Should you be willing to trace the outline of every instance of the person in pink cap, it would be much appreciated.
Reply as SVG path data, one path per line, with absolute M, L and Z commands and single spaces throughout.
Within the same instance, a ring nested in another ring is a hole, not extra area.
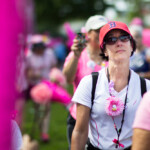
M 25 72 L 27 83 L 27 89 L 24 91 L 26 100 L 27 99 L 30 99 L 30 92 L 33 86 L 37 85 L 39 83 L 44 80 L 49 80 L 49 72 L 50 72 L 52 68 L 56 67 L 57 63 L 57 60 L 52 48 L 48 48 L 43 39 L 43 36 L 41 35 L 33 35 L 32 39 L 31 40 L 31 50 L 27 53 L 26 60 L 26 67 Z M 40 133 L 42 143 L 43 142 L 49 142 L 50 138 L 48 133 L 49 129 L 50 119 L 50 103 L 46 105 L 42 105 L 45 112 L 46 112 L 43 117 L 43 121 L 41 124 L 41 129 Z M 40 108 L 41 104 L 36 107 Z
M 143 98 L 137 111 L 133 126 L 133 141 L 132 150 L 146 150 L 150 149 L 150 91 L 146 93 Z
M 149 42 L 150 34 L 150 29 L 145 27 L 144 23 L 142 19 L 138 17 L 136 17 L 132 19 L 130 24 L 131 28 L 133 26 L 137 26 L 143 29 L 142 34 L 142 44 L 146 46 L 146 47 L 150 47 L 150 40 Z
M 136 17 L 132 19 L 130 25 L 137 25 L 142 27 L 143 26 L 143 22 L 141 18 L 137 17 Z
M 85 25 L 85 30 L 82 32 L 86 32 L 87 40 L 89 42 L 83 43 L 85 44 L 80 45 L 80 38 L 79 40 L 77 35 L 73 41 L 73 44 L 71 48 L 71 51 L 67 57 L 64 65 L 63 72 L 66 77 L 66 78 L 69 83 L 73 83 L 74 88 L 74 92 L 75 91 L 81 79 L 86 75 L 91 74 L 91 72 L 93 72 L 101 70 L 107 63 L 106 61 L 103 61 L 100 55 L 99 40 L 98 41 L 99 32 L 100 28 L 108 22 L 106 18 L 104 16 L 98 15 L 94 15 L 96 16 L 90 16 Z M 70 113 L 67 120 L 67 134 L 69 146 L 70 147 L 71 138 L 72 134 L 72 131 L 74 127 L 76 118 L 76 105 L 74 104 L 70 109 Z M 87 41 L 84 39 L 83 39 L 83 40 Z
M 76 122 L 75 127 L 73 131 L 71 143 L 71 150 L 83 150 L 85 146 L 88 136 L 89 138 L 89 142 L 87 150 L 112 150 L 116 149 L 123 150 L 130 150 L 132 143 L 132 127 L 135 116 L 136 111 L 139 105 L 143 92 L 143 87 L 146 89 L 150 89 L 150 80 L 145 79 L 141 81 L 139 75 L 129 68 L 130 55 L 132 56 L 136 48 L 135 42 L 126 24 L 122 22 L 115 21 L 111 21 L 104 25 L 101 29 L 99 35 L 99 39 L 101 51 L 102 51 L 101 56 L 108 60 L 108 66 L 100 70 L 97 81 L 95 92 L 95 97 L 93 101 L 91 101 L 92 80 L 92 76 L 90 75 L 85 76 L 80 82 L 72 99 L 77 105 L 77 109 Z M 143 85 L 143 81 L 145 84 Z

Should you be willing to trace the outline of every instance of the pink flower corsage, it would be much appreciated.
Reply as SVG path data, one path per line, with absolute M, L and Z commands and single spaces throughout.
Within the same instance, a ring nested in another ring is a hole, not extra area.
M 105 109 L 107 114 L 111 116 L 115 116 L 120 115 L 123 111 L 124 107 L 124 103 L 118 98 L 114 96 L 111 96 L 106 99 L 107 100 L 106 104 L 106 108 Z

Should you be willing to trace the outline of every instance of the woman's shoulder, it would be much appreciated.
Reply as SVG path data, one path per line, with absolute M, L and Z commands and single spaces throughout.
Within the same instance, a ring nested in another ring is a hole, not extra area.
M 138 80 L 140 83 L 140 78 L 139 73 L 138 75 L 135 71 L 131 70 L 132 78 L 132 80 L 135 80 L 133 81 L 137 83 Z M 144 78 L 146 82 L 147 91 L 148 90 L 150 90 L 150 80 L 149 80 L 145 78 Z
M 85 75 L 81 80 L 81 82 L 89 82 L 92 78 L 91 74 L 87 75 Z
M 134 77 L 132 78 L 136 80 L 139 79 L 139 74 L 134 71 L 135 70 L 130 69 L 131 77 Z
M 92 75 L 94 72 L 90 73 L 92 74 L 87 75 L 86 75 L 80 80 L 83 82 L 91 83 L 92 81 Z M 103 76 L 105 73 L 105 68 L 102 69 L 97 72 L 98 74 L 97 73 L 99 79 L 100 76 Z
M 135 81 L 139 80 L 140 82 L 140 75 L 134 71 L 135 70 L 130 69 L 131 75 L 131 79 Z M 146 80 L 147 80 L 147 79 L 146 78 Z M 149 81 L 148 80 L 148 82 L 149 82 Z

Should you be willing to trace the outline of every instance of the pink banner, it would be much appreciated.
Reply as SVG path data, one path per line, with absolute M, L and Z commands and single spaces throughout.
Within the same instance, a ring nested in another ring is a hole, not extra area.
M 10 123 L 11 119 L 11 113 L 14 109 L 14 104 L 16 97 L 16 91 L 15 93 L 16 85 L 15 86 L 16 78 L 16 60 L 23 43 L 23 41 L 25 38 L 25 34 L 27 30 L 27 27 L 26 22 L 28 18 L 25 18 L 27 9 L 26 8 L 27 4 L 27 0 L 0 0 L 0 86 L 0 138 L 0 150 L 10 150 L 11 148 L 11 128 Z

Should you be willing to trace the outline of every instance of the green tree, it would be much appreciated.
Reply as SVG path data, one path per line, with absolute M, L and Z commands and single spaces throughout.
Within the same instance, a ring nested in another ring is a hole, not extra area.
M 43 31 L 47 30 L 51 32 L 52 32 L 56 31 L 58 26 L 65 21 L 73 20 L 78 19 L 86 19 L 90 16 L 96 14 L 102 14 L 106 8 L 107 6 L 104 2 L 104 0 L 41 0 L 35 0 L 35 13 L 36 19 L 35 17 L 36 23 L 36 31 Z

